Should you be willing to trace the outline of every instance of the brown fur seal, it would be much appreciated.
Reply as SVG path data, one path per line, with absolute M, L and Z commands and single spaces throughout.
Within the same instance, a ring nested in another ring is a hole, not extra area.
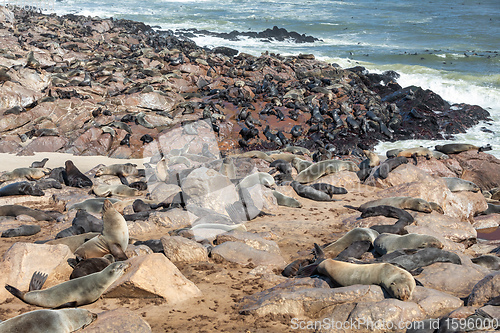
M 291 186 L 299 196 L 313 200 L 318 201 L 335 201 L 329 195 L 324 192 L 317 190 L 310 186 L 300 184 L 300 183 L 296 181 L 292 181 L 290 184 Z
M 5 238 L 6 237 L 11 237 L 30 236 L 36 234 L 41 231 L 41 227 L 38 225 L 21 225 L 19 227 L 7 230 L 2 233 L 1 237 Z
M 91 239 L 99 235 L 100 235 L 100 233 L 94 232 L 89 232 L 87 233 L 65 237 L 47 241 L 45 244 L 53 245 L 62 244 L 67 245 L 73 253 L 78 247 L 79 247 L 86 242 Z
M 7 185 L 0 188 L 0 196 L 7 196 L 22 195 L 43 196 L 44 192 L 35 184 L 27 181 L 18 182 Z
M 114 195 L 117 196 L 124 196 L 131 197 L 141 195 L 141 191 L 122 184 L 117 184 L 115 185 L 101 185 L 93 187 L 94 194 L 100 197 L 105 197 Z
M 105 200 L 103 206 L 103 230 L 102 234 L 86 242 L 75 251 L 75 255 L 80 258 L 85 259 L 103 256 L 110 253 L 118 260 L 123 260 L 128 258 L 125 254 L 129 241 L 129 233 L 126 221 L 122 215 L 114 208 L 109 200 Z
M 490 145 L 488 145 L 484 147 L 480 147 L 470 144 L 458 143 L 453 144 L 437 145 L 435 147 L 436 150 L 441 152 L 445 154 L 455 154 L 471 150 L 477 150 L 478 152 L 491 150 L 492 149 Z
M 396 218 L 399 220 L 394 224 L 392 225 L 374 225 L 369 228 L 375 230 L 380 234 L 383 233 L 390 233 L 403 235 L 408 233 L 404 228 L 414 222 L 414 217 L 404 210 L 391 206 L 381 205 L 379 206 L 369 207 L 362 212 L 361 218 L 365 218 L 375 216 L 382 216 Z
M 126 177 L 131 175 L 133 176 L 138 175 L 139 172 L 136 164 L 128 163 L 124 164 L 114 164 L 107 166 L 100 166 L 96 172 L 95 177 L 98 177 L 104 175 L 110 175 L 121 176 Z
M 398 157 L 403 156 L 407 158 L 413 157 L 417 157 L 422 156 L 428 158 L 428 159 L 433 157 L 433 154 L 431 150 L 427 148 L 421 147 L 417 147 L 415 148 L 411 148 L 403 150 L 397 154 Z
M 406 249 L 413 249 L 431 247 L 442 249 L 444 245 L 437 238 L 429 235 L 415 234 L 400 235 L 390 234 L 385 233 L 378 236 L 375 240 L 373 244 L 375 249 L 379 254 L 384 255 L 393 252 L 397 250 Z
M 376 176 L 380 177 L 382 179 L 386 179 L 391 171 L 398 167 L 400 165 L 408 163 L 408 159 L 407 158 L 403 156 L 399 156 L 399 157 L 390 158 L 381 163 L 375 175 Z
M 291 162 L 292 165 L 296 170 L 299 173 L 311 166 L 313 163 L 313 162 L 305 160 L 303 160 L 297 157 L 295 157 Z
M 353 243 L 357 241 L 369 241 L 372 243 L 377 238 L 379 234 L 374 230 L 366 228 L 354 228 L 336 241 L 326 245 L 323 248 L 323 250 L 329 258 L 334 258 L 336 257 Z
M 446 185 L 450 190 L 451 192 L 466 191 L 478 192 L 480 189 L 477 185 L 470 181 L 465 180 L 455 177 L 443 177 L 442 179 L 445 181 Z
M 30 283 L 30 287 L 28 292 L 24 293 L 16 288 L 9 285 L 4 286 L 9 292 L 26 303 L 38 306 L 51 308 L 70 307 L 79 306 L 92 303 L 97 300 L 106 289 L 115 281 L 122 276 L 125 270 L 130 267 L 130 263 L 122 262 L 117 262 L 106 267 L 103 271 L 67 281 L 44 290 L 40 290 L 48 276 L 39 272 L 34 273 Z
M 375 200 L 370 201 L 363 204 L 359 207 L 360 212 L 367 208 L 376 206 L 385 205 L 391 206 L 402 209 L 408 209 L 416 211 L 428 213 L 433 212 L 429 202 L 419 198 L 405 197 L 389 197 L 391 198 L 386 198 Z
M 42 161 L 36 161 L 32 162 L 31 166 L 29 167 L 32 168 L 44 168 L 44 167 L 46 163 L 49 159 L 48 158 L 44 158 Z
M 257 184 L 259 184 L 270 187 L 270 186 L 275 185 L 275 181 L 273 177 L 267 173 L 263 172 L 256 172 L 258 173 L 251 174 L 242 179 L 238 184 L 238 188 L 248 188 L 253 186 Z
M 115 261 L 113 256 L 110 254 L 108 254 L 103 257 L 99 258 L 92 258 L 86 259 L 77 263 L 74 267 L 73 271 L 70 276 L 70 280 L 73 279 L 84 276 L 104 270 L 105 268 Z
M 78 203 L 72 205 L 66 208 L 67 210 L 68 211 L 74 209 L 81 209 L 86 211 L 90 213 L 94 213 L 99 214 L 103 212 L 103 204 L 105 200 L 109 200 L 110 202 L 114 204 L 120 201 L 120 200 L 112 198 L 107 199 L 101 198 L 91 198 Z
M 47 175 L 50 171 L 49 169 L 37 168 L 17 168 L 12 171 L 6 172 L 0 176 L 0 182 L 4 182 L 6 181 L 13 180 L 21 178 L 24 178 L 28 180 L 37 180 Z
M 368 158 L 364 160 L 360 163 L 359 167 L 362 171 L 362 169 L 372 168 L 376 166 L 380 165 L 380 159 L 378 155 L 371 151 L 367 150 L 363 150 L 363 152 L 366 156 Z
M 321 161 L 314 164 L 299 173 L 295 179 L 297 181 L 301 183 L 306 183 L 311 182 L 325 175 L 345 170 L 354 172 L 359 171 L 359 167 L 351 161 L 331 160 L 324 160 L 326 161 Z
M 67 186 L 82 188 L 83 187 L 90 187 L 94 184 L 92 182 L 89 178 L 79 171 L 77 167 L 75 166 L 71 160 L 69 160 L 65 162 L 66 179 L 65 180 Z
M 98 316 L 86 309 L 73 308 L 75 309 L 71 309 L 49 310 L 47 309 L 31 311 L 9 319 L 0 323 L 0 333 L 12 333 L 16 332 L 31 333 L 45 333 L 49 332 L 54 333 L 68 333 L 80 330 L 91 324 Z
M 408 271 L 412 271 L 432 264 L 436 262 L 450 262 L 454 264 L 461 265 L 462 263 L 460 258 L 457 254 L 432 247 L 424 248 L 417 251 L 413 249 L 409 250 L 400 250 L 392 252 L 381 257 L 382 258 L 379 259 L 402 268 Z
M 411 297 L 412 293 L 416 286 L 416 282 L 411 274 L 403 269 L 387 263 L 363 264 L 355 264 L 329 259 L 323 259 L 324 257 L 321 253 L 321 249 L 315 244 L 316 251 L 320 253 L 317 262 L 319 262 L 316 269 L 318 273 L 328 276 L 335 282 L 341 286 L 349 286 L 358 284 L 365 285 L 378 285 L 384 288 L 391 296 L 400 300 L 405 301 Z
M 0 216 L 9 216 L 16 217 L 20 215 L 27 215 L 32 217 L 40 221 L 51 221 L 55 219 L 62 214 L 55 212 L 46 212 L 18 205 L 4 205 L 0 207 Z
M 302 204 L 297 200 L 295 198 L 289 197 L 275 190 L 271 190 L 273 194 L 277 200 L 278 205 L 283 206 L 295 208 L 301 208 Z

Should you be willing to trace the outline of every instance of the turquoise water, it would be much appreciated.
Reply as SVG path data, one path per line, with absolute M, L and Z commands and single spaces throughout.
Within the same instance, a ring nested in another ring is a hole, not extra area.
M 325 61 L 337 63 L 344 67 L 350 67 L 360 64 L 372 71 L 394 70 L 402 75 L 398 82 L 404 86 L 415 84 L 434 91 L 450 102 L 476 104 L 486 108 L 492 115 L 494 122 L 482 124 L 457 138 L 478 144 L 490 143 L 495 147 L 494 154 L 500 157 L 500 109 L 500 0 L 464 1 L 457 2 L 444 0 L 416 1 L 403 0 L 395 1 L 368 0 L 346 1 L 313 0 L 301 2 L 297 1 L 221 0 L 172 1 L 164 0 L 125 0 L 118 2 L 106 0 L 62 0 L 56 2 L 55 12 L 59 14 L 72 13 L 85 15 L 131 19 L 144 22 L 162 30 L 189 28 L 205 29 L 216 32 L 245 31 L 261 31 L 274 26 L 320 38 L 321 42 L 298 44 L 287 42 L 267 42 L 246 38 L 236 41 L 229 41 L 217 38 L 201 36 L 192 39 L 199 45 L 211 47 L 224 45 L 255 55 L 267 51 L 285 54 L 312 53 Z M 433 143 L 419 141 L 411 144 L 433 145 Z M 483 126 L 496 133 L 480 131 Z M 382 147 L 391 147 L 396 145 L 392 143 Z M 395 143 L 400 146 L 410 143 Z

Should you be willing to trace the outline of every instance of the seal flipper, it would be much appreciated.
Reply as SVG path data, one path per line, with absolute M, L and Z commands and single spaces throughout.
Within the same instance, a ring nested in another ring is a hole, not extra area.
M 32 276 L 29 287 L 29 291 L 40 290 L 45 282 L 48 276 L 49 275 L 36 271 Z
M 117 261 L 123 261 L 128 259 L 127 255 L 124 252 L 119 244 L 113 243 L 115 244 L 109 244 L 108 246 L 111 253 L 116 260 Z
M 57 309 L 73 307 L 77 307 L 78 304 L 77 301 L 73 301 L 65 303 L 51 309 L 57 310 L 55 309 Z
M 6 290 L 7 290 L 14 296 L 18 298 L 24 302 L 26 303 L 24 300 L 24 293 L 22 292 L 18 289 L 10 285 L 6 284 L 5 286 Z
M 127 185 L 128 187 L 129 183 L 125 176 L 121 173 L 117 174 L 117 176 L 118 176 L 120 180 L 123 185 Z
M 485 151 L 489 151 L 493 149 L 492 148 L 490 144 L 487 145 L 482 147 L 479 147 L 478 149 L 478 153 L 481 152 Z
M 321 262 L 325 260 L 325 256 L 324 252 L 320 246 L 318 244 L 314 243 L 314 250 L 316 261 L 312 264 L 311 264 L 299 269 L 296 274 L 296 277 L 299 278 L 304 277 L 308 277 L 312 275 L 316 272 L 317 267 Z

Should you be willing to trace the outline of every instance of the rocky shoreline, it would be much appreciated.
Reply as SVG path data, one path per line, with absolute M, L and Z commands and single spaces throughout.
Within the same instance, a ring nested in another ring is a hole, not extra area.
M 2 9 L 1 27 L 2 45 L 10 45 L 0 53 L 2 68 L 2 83 L 0 111 L 3 115 L 0 125 L 0 151 L 25 155 L 38 151 L 63 152 L 78 155 L 104 155 L 121 158 L 142 158 L 144 143 L 188 122 L 204 119 L 210 122 L 217 133 L 220 148 L 224 153 L 255 149 L 278 149 L 290 144 L 305 147 L 318 153 L 317 160 L 351 154 L 362 157 L 361 149 L 371 149 L 379 141 L 414 139 L 439 139 L 463 132 L 480 121 L 489 119 L 489 113 L 480 107 L 463 104 L 451 105 L 433 92 L 416 87 L 402 87 L 397 84 L 398 73 L 371 74 L 360 67 L 347 69 L 315 60 L 313 55 L 286 56 L 265 53 L 258 57 L 240 53 L 236 50 L 222 47 L 211 50 L 200 48 L 188 39 L 179 39 L 170 31 L 156 31 L 142 23 L 124 20 L 102 19 L 69 15 L 60 17 L 16 10 Z
M 38 152 L 65 153 L 123 158 L 144 158 L 144 169 L 131 164 L 102 165 L 96 156 L 94 168 L 81 174 L 78 163 L 56 159 L 48 169 L 42 161 L 0 174 L 0 194 L 0 270 L 0 333 L 10 323 L 6 320 L 41 309 L 2 287 L 7 284 L 26 292 L 35 271 L 48 275 L 42 290 L 67 283 L 79 265 L 93 259 L 107 262 L 126 256 L 128 268 L 92 303 L 79 305 L 91 319 L 81 332 L 297 332 L 438 332 L 453 332 L 444 326 L 466 325 L 470 333 L 499 329 L 500 241 L 485 241 L 477 235 L 499 229 L 500 217 L 500 160 L 487 153 L 488 148 L 469 145 L 438 146 L 433 150 L 417 146 L 379 156 L 369 151 L 378 141 L 414 138 L 436 139 L 463 131 L 490 116 L 482 107 L 461 104 L 451 105 L 432 92 L 416 87 L 399 87 L 396 73 L 371 74 L 359 67 L 345 69 L 315 60 L 313 55 L 287 56 L 266 53 L 257 58 L 226 47 L 208 51 L 166 32 L 156 32 L 142 23 L 68 15 L 60 17 L 0 7 L 0 45 L 10 45 L 0 51 L 0 113 L 0 152 L 28 155 Z M 81 248 L 92 246 L 93 236 L 101 240 L 106 258 L 93 258 Z M 354 280 L 345 270 L 380 270 L 378 278 Z M 125 245 L 110 243 L 117 229 L 128 241 Z M 422 322 L 425 330 L 411 330 Z M 40 331 L 46 322 L 36 321 Z

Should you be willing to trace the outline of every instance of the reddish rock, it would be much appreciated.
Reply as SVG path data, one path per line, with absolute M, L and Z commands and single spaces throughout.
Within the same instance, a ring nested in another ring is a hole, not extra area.
M 477 151 L 471 150 L 472 151 L 463 152 L 459 154 L 452 155 L 452 158 L 458 161 L 463 170 L 462 179 L 468 180 L 473 182 L 481 188 L 481 190 L 487 190 L 500 186 L 500 160 L 488 153 L 478 153 Z
M 67 140 L 61 137 L 53 136 L 48 136 L 44 137 L 39 137 L 35 139 L 26 146 L 21 153 L 23 155 L 30 155 L 36 152 L 54 152 L 62 148 L 67 142 Z

